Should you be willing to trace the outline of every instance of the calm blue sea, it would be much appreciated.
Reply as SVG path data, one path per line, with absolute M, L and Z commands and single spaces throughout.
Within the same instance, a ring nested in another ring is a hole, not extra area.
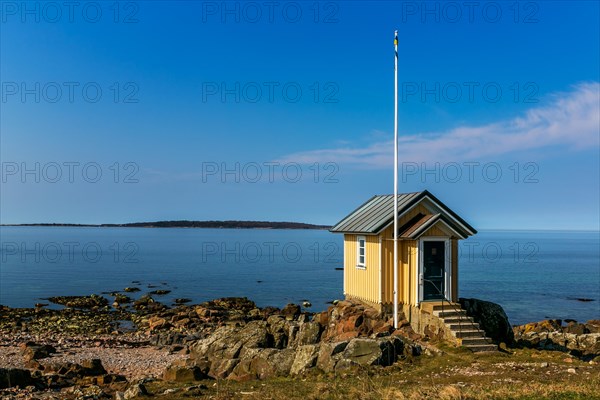
M 261 306 L 272 305 L 281 307 L 288 302 L 310 301 L 315 311 L 326 309 L 328 301 L 342 297 L 342 271 L 335 269 L 342 267 L 342 237 L 325 231 L 295 230 L 177 229 L 32 227 L 0 227 L 0 304 L 16 307 L 31 307 L 42 298 L 59 295 L 81 295 L 122 290 L 127 286 L 140 286 L 142 293 L 161 288 L 173 291 L 160 298 L 168 303 L 182 296 L 198 302 L 226 296 L 247 296 Z M 484 231 L 460 244 L 460 296 L 479 298 L 496 302 L 503 306 L 513 325 L 548 318 L 570 318 L 582 321 L 600 318 L 600 234 L 596 232 L 556 231 Z M 593 300 L 584 302 L 577 299 Z

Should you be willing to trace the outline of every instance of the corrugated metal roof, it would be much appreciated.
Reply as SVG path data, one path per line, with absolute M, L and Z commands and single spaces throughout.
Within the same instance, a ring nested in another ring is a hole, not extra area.
M 360 206 L 330 229 L 331 232 L 342 233 L 357 233 L 374 234 L 378 233 L 388 225 L 393 219 L 394 195 L 376 195 Z M 471 234 L 477 233 L 474 229 L 455 213 L 442 203 L 430 193 L 426 191 L 419 192 L 398 194 L 398 211 L 400 216 L 409 209 L 425 197 L 428 197 L 436 204 L 466 228 L 466 233 Z
M 360 233 L 376 233 L 386 225 L 393 217 L 393 210 L 394 206 L 393 195 L 379 195 L 374 196 L 337 224 L 330 230 L 333 232 L 344 232 L 349 233 L 353 232 Z M 398 195 L 398 208 L 400 214 L 415 203 L 415 199 L 419 198 L 424 192 L 416 192 L 414 193 L 406 193 Z

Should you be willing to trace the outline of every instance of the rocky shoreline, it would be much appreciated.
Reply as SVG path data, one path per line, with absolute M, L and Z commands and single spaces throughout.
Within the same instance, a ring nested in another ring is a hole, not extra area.
M 185 383 L 215 380 L 247 381 L 302 376 L 308 373 L 342 373 L 367 368 L 377 370 L 401 363 L 410 363 L 416 358 L 443 355 L 443 347 L 435 339 L 416 334 L 405 319 L 395 331 L 391 320 L 384 318 L 372 308 L 353 301 L 337 301 L 325 312 L 311 313 L 299 305 L 289 304 L 282 309 L 272 307 L 260 308 L 247 298 L 222 298 L 200 304 L 190 304 L 183 298 L 170 307 L 155 298 L 161 294 L 145 294 L 134 300 L 128 297 L 137 291 L 127 287 L 122 293 L 113 293 L 114 302 L 100 295 L 78 297 L 68 296 L 47 299 L 52 303 L 62 305 L 63 309 L 49 309 L 41 304 L 34 308 L 12 308 L 0 306 L 0 398 L 57 399 L 97 399 L 106 398 L 127 399 L 148 395 L 147 384 L 156 381 Z M 596 365 L 600 353 L 600 320 L 581 324 L 551 320 L 515 327 L 510 338 L 500 348 L 523 347 L 563 352 Z M 204 383 L 190 386 L 192 391 L 202 392 Z M 153 394 L 168 396 L 165 392 Z

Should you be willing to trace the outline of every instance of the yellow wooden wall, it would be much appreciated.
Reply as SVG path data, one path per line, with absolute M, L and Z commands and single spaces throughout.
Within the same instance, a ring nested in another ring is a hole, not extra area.
M 379 272 L 380 262 L 379 253 L 379 236 L 375 235 L 364 235 L 366 242 L 365 260 L 366 264 L 365 268 L 357 268 L 357 235 L 345 235 L 344 242 L 344 294 L 349 295 L 364 300 L 376 303 L 380 303 L 379 289 L 380 291 Z
M 398 242 L 398 298 L 400 302 L 410 302 L 410 295 L 414 296 L 413 285 L 410 283 L 415 280 L 416 252 L 417 242 L 410 240 L 402 240 Z M 382 271 L 382 278 L 383 282 L 382 289 L 382 304 L 393 304 L 393 226 L 382 232 L 383 242 L 383 253 L 382 260 L 383 264 Z
M 417 250 L 418 246 L 417 241 L 411 240 L 400 240 L 398 244 L 398 296 L 399 302 L 407 304 L 414 304 L 416 297 L 416 292 L 417 288 L 416 284 L 417 262 Z M 382 303 L 389 305 L 393 304 L 393 223 L 381 233 L 383 240 L 383 283 Z M 398 221 L 398 227 L 406 223 L 420 213 L 426 215 L 431 213 L 423 204 L 419 204 L 410 211 L 401 217 Z
M 344 235 L 344 294 L 374 303 L 388 305 L 393 304 L 393 225 L 390 225 L 378 235 L 364 235 L 366 240 L 366 269 L 357 268 L 357 235 Z M 409 304 L 415 304 L 418 289 L 416 275 L 418 271 L 418 242 L 414 240 L 400 240 L 398 244 L 399 259 L 398 270 L 398 298 L 400 303 Z M 452 301 L 458 301 L 458 239 L 450 239 L 453 296 Z M 409 212 L 400 218 L 398 222 L 400 227 L 419 213 L 426 215 L 432 213 L 423 204 L 419 204 Z M 442 225 L 436 224 L 421 236 L 433 236 L 446 237 L 450 235 Z M 380 260 L 381 262 L 381 282 L 380 279 Z

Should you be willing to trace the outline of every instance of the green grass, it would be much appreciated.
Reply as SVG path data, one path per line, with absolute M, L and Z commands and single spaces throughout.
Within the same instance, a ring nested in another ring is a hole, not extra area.
M 575 399 L 600 399 L 600 364 L 593 365 L 574 359 L 570 362 L 564 360 L 569 357 L 563 353 L 523 349 L 511 350 L 510 354 L 503 353 L 485 354 L 473 354 L 468 351 L 447 347 L 443 356 L 422 356 L 408 362 L 400 362 L 389 368 L 360 369 L 334 374 L 312 373 L 302 377 L 273 379 L 261 381 L 236 382 L 227 380 L 194 382 L 187 384 L 172 384 L 157 382 L 148 385 L 149 390 L 158 394 L 169 388 L 204 384 L 206 388 L 187 392 L 181 391 L 162 398 L 172 399 L 209 398 L 217 400 L 240 399 L 257 400 L 280 399 L 324 400 L 427 399 L 455 400 L 470 399 L 517 399 L 521 400 L 546 399 L 566 400 Z M 566 371 L 570 368 L 576 369 L 575 375 Z M 540 365 L 545 362 L 549 363 L 548 368 Z

